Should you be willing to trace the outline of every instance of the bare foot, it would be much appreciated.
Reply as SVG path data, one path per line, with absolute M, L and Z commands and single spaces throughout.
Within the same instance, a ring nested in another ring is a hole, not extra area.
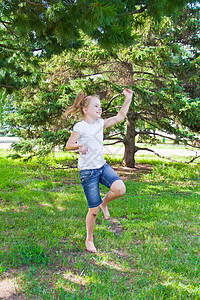
M 91 241 L 86 240 L 85 243 L 86 247 L 88 252 L 96 253 L 97 251 L 95 247 L 93 242 Z
M 100 206 L 102 210 L 104 215 L 104 219 L 107 220 L 110 218 L 110 215 L 107 205 L 105 206 L 103 206 L 103 202 Z

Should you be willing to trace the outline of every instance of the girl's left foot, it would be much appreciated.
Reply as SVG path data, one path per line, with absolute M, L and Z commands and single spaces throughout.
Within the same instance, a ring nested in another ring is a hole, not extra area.
M 105 207 L 103 204 L 103 202 L 100 206 L 102 210 L 104 215 L 104 219 L 107 220 L 110 218 L 110 215 L 107 204 Z
M 86 247 L 88 252 L 96 253 L 97 251 L 95 247 L 93 242 L 91 241 L 86 240 L 85 243 Z

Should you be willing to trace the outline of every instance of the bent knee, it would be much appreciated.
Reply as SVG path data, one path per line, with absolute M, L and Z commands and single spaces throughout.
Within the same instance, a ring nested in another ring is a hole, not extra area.
M 126 192 L 126 187 L 124 183 L 122 182 L 123 183 L 121 187 L 119 188 L 119 192 L 120 196 L 123 196 Z
M 126 187 L 123 181 L 119 180 L 115 181 L 113 184 L 113 186 L 111 186 L 112 191 L 114 192 L 119 196 L 123 196 L 126 192 Z

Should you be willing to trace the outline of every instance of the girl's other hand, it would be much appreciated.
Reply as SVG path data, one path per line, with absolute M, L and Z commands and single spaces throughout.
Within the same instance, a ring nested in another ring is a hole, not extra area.
M 130 99 L 131 100 L 133 95 L 133 91 L 127 88 L 123 90 L 123 93 L 126 98 L 126 99 Z
M 80 154 L 85 155 L 88 151 L 88 147 L 84 145 L 80 145 L 79 148 L 79 153 L 82 153 Z

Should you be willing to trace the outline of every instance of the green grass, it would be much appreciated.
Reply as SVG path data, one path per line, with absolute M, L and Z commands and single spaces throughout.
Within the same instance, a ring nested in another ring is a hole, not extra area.
M 200 227 L 200 165 L 193 165 L 174 164 L 159 159 L 146 156 L 138 157 L 136 162 L 152 164 L 152 171 L 139 177 L 132 172 L 133 179 L 126 181 L 127 193 L 121 198 L 110 203 L 111 220 L 105 221 L 100 211 L 95 228 L 95 244 L 98 250 L 97 254 L 86 253 L 84 244 L 86 232 L 85 227 L 85 218 L 87 211 L 87 205 L 81 185 L 77 169 L 60 170 L 56 169 L 50 169 L 34 160 L 30 162 L 16 161 L 7 158 L 8 152 L 0 151 L 0 263 L 0 280 L 15 278 L 17 285 L 17 295 L 23 295 L 28 299 L 137 299 L 200 299 L 200 241 L 199 237 Z M 60 153 L 56 155 L 57 163 L 61 163 L 72 158 L 66 154 Z M 113 159 L 107 156 L 109 163 L 120 164 L 120 157 Z M 56 161 L 50 158 L 43 162 L 53 165 Z M 106 193 L 107 189 L 102 187 L 102 194 Z

